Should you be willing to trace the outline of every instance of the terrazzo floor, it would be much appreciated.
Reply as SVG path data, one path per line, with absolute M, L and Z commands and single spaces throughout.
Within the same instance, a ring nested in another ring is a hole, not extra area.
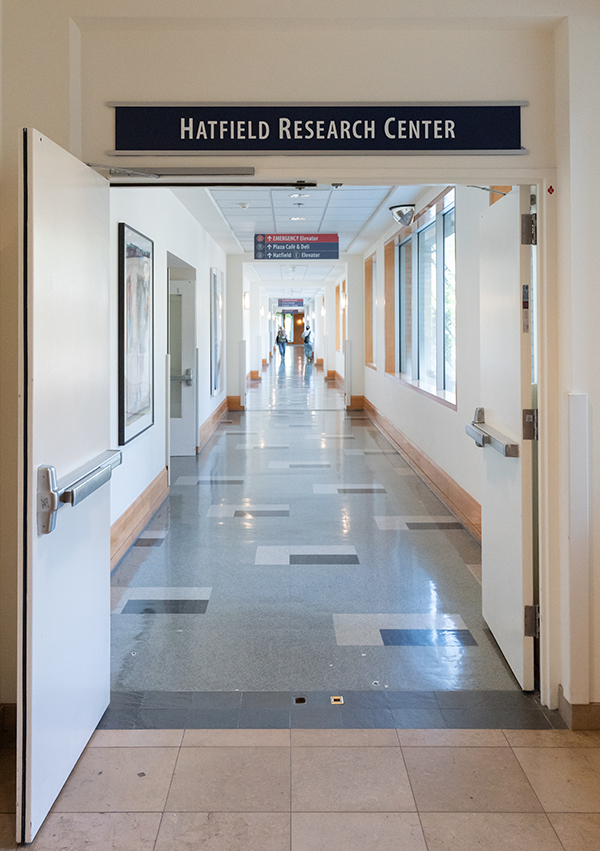
M 318 851 L 335 847 L 350 851 L 594 851 L 600 848 L 600 732 L 571 732 L 531 694 L 521 693 L 496 649 L 479 614 L 478 548 L 365 418 L 308 409 L 290 419 L 267 406 L 223 423 L 198 459 L 174 459 L 172 495 L 113 575 L 113 701 L 31 847 L 32 851 Z M 0 851 L 14 851 L 15 741 L 11 732 L 0 732 Z M 232 434 L 227 431 L 253 431 L 251 449 Z M 281 432 L 298 424 L 307 435 L 282 439 Z M 267 450 L 270 444 L 289 444 L 289 450 Z

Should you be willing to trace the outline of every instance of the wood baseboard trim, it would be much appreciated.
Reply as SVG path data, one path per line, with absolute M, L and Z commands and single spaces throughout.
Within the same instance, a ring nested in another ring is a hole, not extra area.
M 325 378 L 326 381 L 335 381 L 336 379 L 337 374 L 335 370 L 328 370 L 326 375 Z
M 262 359 L 262 364 L 263 366 L 267 366 L 268 364 L 268 360 L 265 358 Z
M 251 370 L 248 375 L 248 380 L 260 381 L 261 377 L 258 370 Z
M 323 358 L 316 358 L 315 364 L 318 368 L 319 367 L 323 368 L 324 364 Z
M 13 733 L 16 732 L 17 710 L 17 704 L 6 703 L 4 704 L 0 704 L 0 731 Z
M 241 405 L 241 396 L 227 396 L 226 399 L 227 406 L 227 410 L 232 411 L 244 411 L 245 407 Z
M 168 477 L 168 472 L 165 468 L 119 518 L 111 525 L 111 570 L 114 568 L 166 498 L 169 492 Z
M 393 444 L 418 475 L 422 478 L 447 507 L 478 541 L 481 541 L 481 507 L 479 503 L 440 467 L 405 435 L 367 399 L 364 399 L 364 408 L 375 424 Z
M 199 434 L 197 452 L 199 452 L 211 437 L 218 425 L 220 421 L 228 409 L 228 404 L 227 399 L 224 399 L 217 408 L 205 421 L 199 428 Z
M 351 396 L 351 404 L 348 406 L 346 406 L 346 410 L 350 411 L 357 410 L 363 410 L 364 408 L 365 396 Z
M 559 685 L 558 694 L 559 704 L 558 709 L 561 716 L 571 730 L 600 730 L 600 703 L 580 704 L 571 704 L 565 697 L 562 685 Z

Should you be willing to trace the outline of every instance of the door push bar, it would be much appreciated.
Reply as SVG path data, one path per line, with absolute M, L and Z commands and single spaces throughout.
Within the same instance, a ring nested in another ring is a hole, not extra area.
M 183 375 L 171 375 L 170 377 L 172 381 L 178 381 L 185 382 L 190 387 L 193 383 L 194 376 L 193 369 L 186 369 L 186 373 Z
M 485 416 L 483 407 L 479 407 L 475 409 L 475 414 L 472 423 L 465 426 L 465 431 L 475 442 L 477 446 L 482 447 L 487 444 L 504 456 L 509 457 L 519 457 L 519 445 L 510 441 L 511 440 L 496 430 L 485 424 Z
M 70 504 L 74 507 L 104 484 L 111 478 L 113 469 L 122 463 L 122 454 L 120 450 L 108 450 L 95 458 L 88 464 L 78 468 L 69 475 L 58 481 L 55 466 L 40 466 L 38 470 L 37 507 L 38 534 L 49 534 L 54 530 L 56 523 L 56 514 L 63 505 Z

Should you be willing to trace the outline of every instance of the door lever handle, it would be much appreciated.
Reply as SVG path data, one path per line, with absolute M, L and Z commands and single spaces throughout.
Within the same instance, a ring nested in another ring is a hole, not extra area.
M 172 381 L 178 381 L 185 382 L 189 386 L 193 385 L 194 376 L 194 372 L 192 368 L 187 369 L 184 375 L 171 375 L 170 377 Z
M 465 430 L 468 436 L 474 440 L 477 446 L 482 447 L 489 445 L 505 457 L 519 457 L 519 444 L 514 443 L 507 437 L 485 423 L 485 413 L 483 407 L 476 407 L 473 421 L 465 426 Z
M 104 484 L 111 478 L 113 469 L 122 463 L 122 454 L 120 450 L 108 450 L 95 458 L 87 464 L 77 469 L 59 481 L 54 466 L 46 465 L 38 467 L 37 500 L 37 512 L 38 534 L 49 534 L 54 530 L 56 523 L 56 514 L 63 505 L 68 504 L 74 507 Z

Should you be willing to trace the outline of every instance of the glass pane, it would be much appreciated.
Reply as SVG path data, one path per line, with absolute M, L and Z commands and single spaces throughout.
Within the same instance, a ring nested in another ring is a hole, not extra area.
M 419 380 L 426 385 L 436 387 L 436 317 L 437 313 L 436 294 L 436 225 L 433 221 L 427 228 L 418 234 L 418 275 L 419 317 Z
M 400 246 L 399 270 L 400 274 L 400 321 L 399 325 L 400 343 L 400 361 L 399 368 L 401 373 L 405 373 L 412 377 L 412 243 L 410 240 Z
M 444 309 L 444 389 L 452 393 L 456 392 L 456 305 L 455 282 L 455 212 L 452 210 L 444 215 L 444 298 L 445 302 Z
M 169 298 L 169 323 L 170 345 L 170 363 L 171 375 L 182 375 L 182 296 L 178 294 L 171 294 Z M 178 380 L 170 380 L 170 418 L 182 418 L 182 382 Z

